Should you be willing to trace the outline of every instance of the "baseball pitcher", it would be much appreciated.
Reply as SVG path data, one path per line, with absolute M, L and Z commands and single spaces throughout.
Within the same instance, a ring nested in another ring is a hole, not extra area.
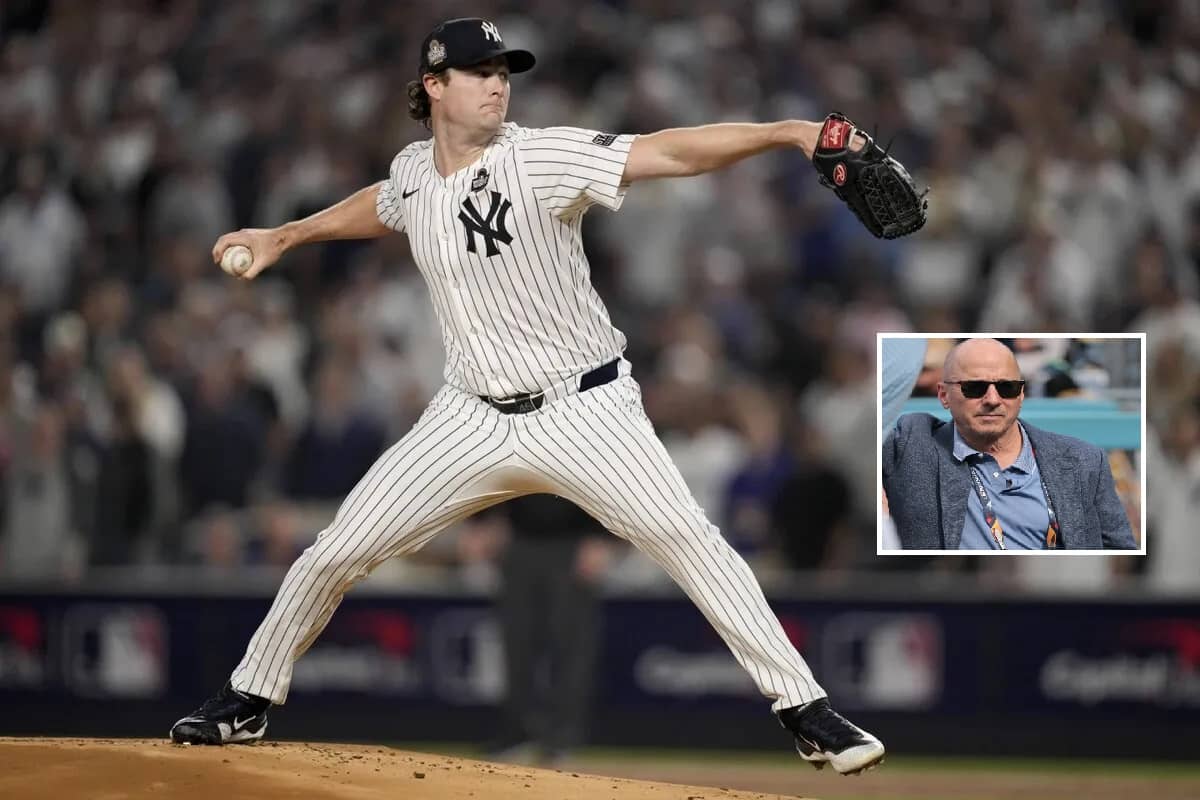
M 838 715 L 769 607 L 751 571 L 697 505 L 644 413 L 639 388 L 622 353 L 626 343 L 591 284 L 581 239 L 582 216 L 593 204 L 617 211 L 630 185 L 645 179 L 698 175 L 772 149 L 795 147 L 814 159 L 821 177 L 878 236 L 897 236 L 921 227 L 925 205 L 901 166 L 839 114 L 818 122 L 713 125 L 631 136 L 565 127 L 530 129 L 506 122 L 511 74 L 528 71 L 536 61 L 529 51 L 507 48 L 495 23 L 469 17 L 440 23 L 423 41 L 418 76 L 408 89 L 409 114 L 432 130 L 432 138 L 405 147 L 393 160 L 388 177 L 321 212 L 274 229 L 247 229 L 222 236 L 213 247 L 214 260 L 241 279 L 253 279 L 291 249 L 310 242 L 405 233 L 432 294 L 446 355 L 445 384 L 411 430 L 381 456 L 343 502 L 332 522 L 292 566 L 242 659 L 221 691 L 172 727 L 170 737 L 177 743 L 214 744 L 253 741 L 264 736 L 269 706 L 286 702 L 293 665 L 318 637 L 348 590 L 386 559 L 417 550 L 448 525 L 496 503 L 529 493 L 553 493 L 568 499 L 651 556 L 687 593 L 758 685 L 806 761 L 852 774 L 881 762 L 885 752 L 879 740 Z M 237 246 L 239 259 L 222 258 Z

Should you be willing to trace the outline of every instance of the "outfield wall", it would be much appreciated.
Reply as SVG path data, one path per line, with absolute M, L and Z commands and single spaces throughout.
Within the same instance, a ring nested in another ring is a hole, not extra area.
M 843 712 L 893 740 L 893 750 L 930 753 L 1193 757 L 1200 734 L 1200 602 L 943 601 L 879 597 L 864 599 L 784 599 L 773 603 L 785 628 Z M 267 595 L 90 593 L 71 595 L 0 592 L 0 734 L 163 736 L 172 720 L 190 710 L 224 680 L 271 601 Z M 504 693 L 503 653 L 496 619 L 486 598 L 448 595 L 400 596 L 367 593 L 347 597 L 323 636 L 297 666 L 289 702 L 271 720 L 276 737 L 333 740 L 487 740 L 498 724 L 494 708 Z M 756 690 L 697 611 L 681 597 L 608 599 L 592 741 L 612 745 L 774 747 L 783 736 Z

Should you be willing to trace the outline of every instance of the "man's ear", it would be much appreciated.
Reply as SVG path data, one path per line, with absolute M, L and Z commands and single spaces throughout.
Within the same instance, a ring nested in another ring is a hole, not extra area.
M 440 100 L 444 89 L 445 83 L 441 76 L 430 73 L 426 73 L 422 79 L 423 85 L 428 95 L 432 99 L 436 99 Z

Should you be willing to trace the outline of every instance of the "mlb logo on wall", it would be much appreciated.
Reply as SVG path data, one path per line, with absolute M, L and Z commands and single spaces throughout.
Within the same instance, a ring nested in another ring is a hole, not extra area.
M 424 690 L 424 681 L 416 654 L 418 638 L 417 623 L 409 614 L 389 608 L 369 608 L 365 609 L 347 609 L 335 617 L 322 637 L 294 666 L 292 690 L 299 692 L 339 692 L 394 696 L 415 695 Z
M 430 620 L 428 634 L 428 654 L 431 666 L 432 689 L 439 699 L 455 705 L 489 705 L 497 703 L 504 697 L 507 684 L 503 646 L 498 623 L 491 611 L 487 609 L 464 608 L 444 610 Z
M 940 621 L 930 614 L 846 613 L 829 619 L 822 627 L 821 646 L 823 684 L 842 706 L 874 710 L 904 710 L 927 708 L 941 699 L 944 672 L 943 633 Z
M 168 626 L 161 612 L 151 606 L 115 604 L 81 604 L 68 607 L 63 618 L 63 644 L 64 676 L 69 689 L 80 695 L 94 697 L 153 697 L 161 694 L 166 685 Z

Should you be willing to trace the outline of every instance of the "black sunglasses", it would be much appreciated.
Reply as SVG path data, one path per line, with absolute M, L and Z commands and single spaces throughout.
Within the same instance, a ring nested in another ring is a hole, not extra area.
M 964 397 L 970 399 L 977 399 L 984 396 L 990 386 L 995 386 L 998 395 L 1004 399 L 1013 399 L 1020 395 L 1025 385 L 1025 380 L 998 380 L 994 381 L 978 380 L 966 380 L 964 381 L 942 381 L 947 384 L 958 384 Z

